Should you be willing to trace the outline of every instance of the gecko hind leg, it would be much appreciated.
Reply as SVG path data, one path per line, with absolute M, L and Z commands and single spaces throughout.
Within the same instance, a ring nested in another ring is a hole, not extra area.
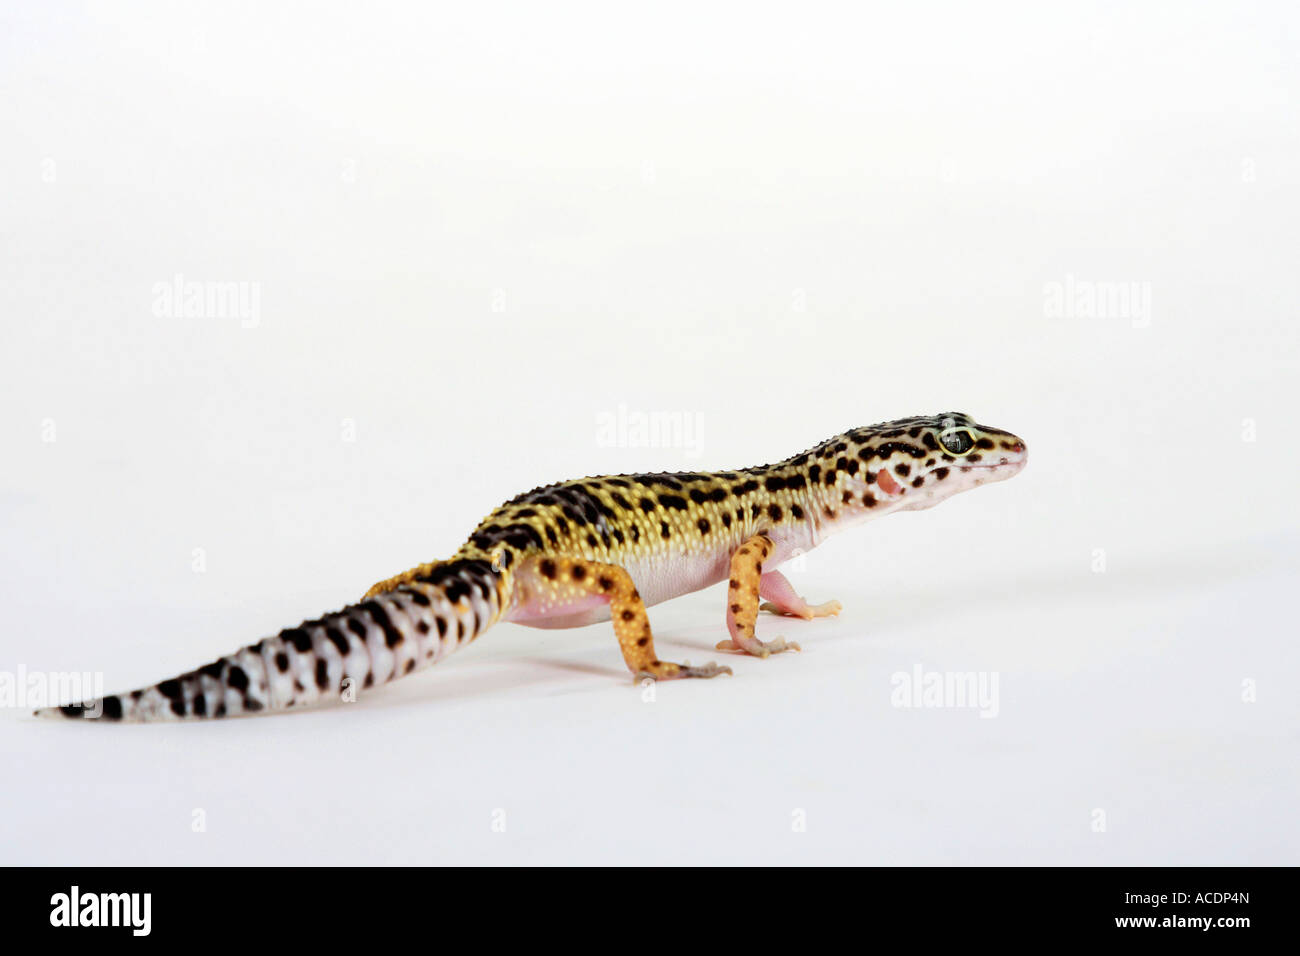
M 838 615 L 842 609 L 841 603 L 833 600 L 817 605 L 810 605 L 796 593 L 792 585 L 780 571 L 771 571 L 762 575 L 760 583 L 760 595 L 769 600 L 759 606 L 759 611 L 765 611 L 782 616 L 796 617 L 805 620 Z
M 740 651 L 762 658 L 788 650 L 801 651 L 799 644 L 777 637 L 765 643 L 755 636 L 755 623 L 757 616 L 761 582 L 765 577 L 762 573 L 762 565 L 773 549 L 772 540 L 760 533 L 746 541 L 732 556 L 728 589 L 727 625 L 731 638 L 717 643 L 717 650 Z
M 731 673 L 731 668 L 711 662 L 698 667 L 660 660 L 656 654 L 645 605 L 630 576 L 623 567 L 577 558 L 554 557 L 537 560 L 528 570 L 538 590 L 547 591 L 560 601 L 598 596 L 608 601 L 613 627 L 627 666 L 637 680 L 648 677 L 657 680 L 692 678 L 708 678 Z

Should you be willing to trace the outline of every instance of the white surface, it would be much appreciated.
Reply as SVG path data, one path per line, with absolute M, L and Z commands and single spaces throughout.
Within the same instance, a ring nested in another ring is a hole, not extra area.
M 1039 4 L 766 13 L 736 7 L 520 9 L 271 10 L 260 2 L 238 13 L 38 6 L 11 9 L 0 32 L 0 308 L 2 669 L 102 671 L 109 692 L 165 677 L 357 596 L 378 578 L 453 550 L 486 511 L 519 490 L 581 474 L 733 467 L 784 457 L 848 426 L 956 407 L 1028 440 L 1031 464 L 1017 479 L 835 538 L 790 575 L 809 600 L 842 599 L 839 621 L 761 623 L 804 644 L 804 654 L 732 662 L 735 678 L 663 685 L 649 704 L 627 676 L 607 625 L 554 633 L 503 625 L 446 663 L 344 709 L 229 722 L 133 727 L 1 719 L 0 860 L 7 863 L 855 862 L 860 863 L 1300 863 L 1296 816 L 1300 660 L 1292 596 L 1300 561 L 1297 503 L 1297 11 L 1282 4 L 1045 9 Z M 891 707 L 891 674 L 924 669 L 998 673 L 999 713 Z M 152 288 L 175 276 L 261 283 L 259 321 L 156 316 Z M 716 660 L 724 596 L 716 588 L 651 611 L 659 646 L 669 659 Z M 1145 283 L 1151 320 L 1047 316 L 1046 283 Z M 598 442 L 596 418 L 620 407 L 689 414 L 700 439 L 654 449 Z

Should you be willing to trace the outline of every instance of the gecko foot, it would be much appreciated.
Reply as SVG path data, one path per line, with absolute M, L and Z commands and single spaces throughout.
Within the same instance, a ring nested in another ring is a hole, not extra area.
M 790 607 L 768 602 L 761 604 L 759 610 L 782 616 L 794 617 L 804 620 L 810 620 L 820 617 L 836 616 L 842 611 L 842 603 L 832 600 L 818 605 L 811 605 L 803 604 L 799 607 Z
M 796 651 L 801 651 L 800 645 L 796 642 L 788 642 L 782 637 L 778 637 L 766 642 L 752 638 L 741 644 L 729 639 L 721 641 L 716 645 L 716 650 L 744 652 L 765 659 L 773 654 L 789 650 Z
M 638 682 L 647 678 L 654 680 L 664 680 L 688 678 L 708 679 L 724 674 L 732 674 L 731 667 L 724 665 L 719 665 L 713 662 L 697 667 L 690 666 L 688 661 L 678 665 L 671 662 L 657 661 L 652 666 L 653 670 L 642 669 L 635 674 L 635 678 Z

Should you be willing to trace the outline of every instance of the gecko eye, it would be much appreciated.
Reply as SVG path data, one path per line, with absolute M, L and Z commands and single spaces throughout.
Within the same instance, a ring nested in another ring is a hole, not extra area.
M 947 452 L 955 456 L 963 456 L 970 453 L 976 443 L 968 430 L 958 428 L 944 431 L 939 436 L 939 441 Z

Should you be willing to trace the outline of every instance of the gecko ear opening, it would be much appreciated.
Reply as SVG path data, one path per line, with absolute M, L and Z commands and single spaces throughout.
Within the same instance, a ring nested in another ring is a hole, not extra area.
M 900 485 L 895 481 L 889 471 L 885 468 L 881 468 L 877 475 L 876 483 L 883 492 L 891 497 L 900 494 L 902 490 Z

